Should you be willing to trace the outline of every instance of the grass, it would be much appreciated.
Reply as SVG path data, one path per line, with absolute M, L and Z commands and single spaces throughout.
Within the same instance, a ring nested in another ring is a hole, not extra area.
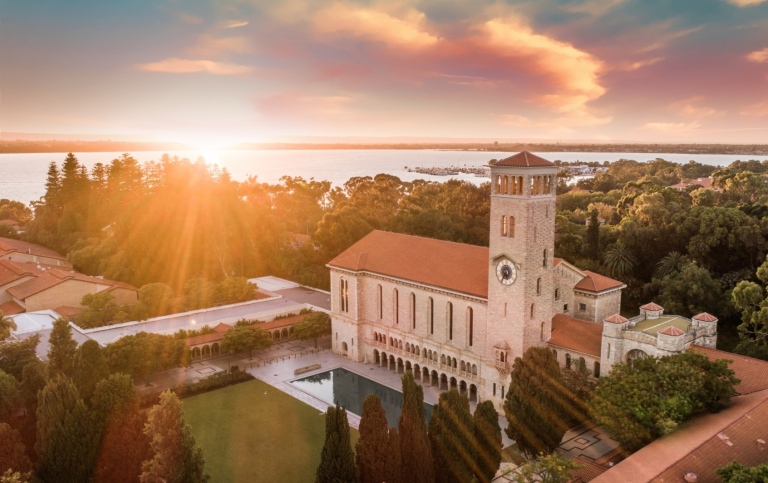
M 313 481 L 325 437 L 325 415 L 308 405 L 278 390 L 259 380 L 255 380 L 184 399 L 183 403 L 186 419 L 199 445 L 203 448 L 207 471 L 211 476 L 211 482 L 300 482 Z M 353 448 L 359 436 L 358 430 L 350 429 Z
M 641 331 L 651 335 L 656 335 L 657 332 L 670 326 L 674 326 L 679 329 L 685 332 L 688 330 L 690 323 L 687 321 L 676 316 L 663 316 L 656 319 L 647 319 L 636 324 L 631 330 Z

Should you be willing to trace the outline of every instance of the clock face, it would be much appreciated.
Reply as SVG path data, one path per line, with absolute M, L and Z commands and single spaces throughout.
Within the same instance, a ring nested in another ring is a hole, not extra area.
M 515 264 L 510 260 L 506 259 L 502 259 L 497 263 L 496 272 L 497 277 L 500 282 L 505 285 L 510 285 L 514 283 L 517 277 L 517 268 Z

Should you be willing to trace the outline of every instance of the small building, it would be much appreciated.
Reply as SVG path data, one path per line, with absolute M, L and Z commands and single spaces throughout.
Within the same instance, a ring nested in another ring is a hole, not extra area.
M 0 260 L 7 260 L 22 263 L 30 263 L 68 268 L 71 269 L 72 265 L 67 261 L 65 257 L 52 250 L 39 245 L 23 241 L 8 238 L 0 237 Z
M 679 191 L 683 191 L 692 186 L 699 186 L 702 188 L 711 190 L 715 191 L 719 191 L 717 188 L 712 186 L 712 181 L 711 177 L 706 177 L 702 178 L 698 178 L 686 181 L 670 186 Z
M 3 219 L 1 220 L 0 221 L 0 226 L 5 226 L 11 229 L 17 233 L 21 233 L 22 229 L 20 223 L 15 220 L 9 219 Z

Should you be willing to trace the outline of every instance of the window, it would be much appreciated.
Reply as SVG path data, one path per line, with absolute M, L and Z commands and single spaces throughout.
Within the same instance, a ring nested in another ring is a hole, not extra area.
M 467 310 L 468 328 L 469 333 L 468 336 L 469 346 L 473 346 L 473 309 L 469 306 Z
M 411 296 L 411 309 L 412 328 L 415 329 L 416 327 L 416 300 L 415 295 L 412 291 Z
M 586 304 L 582 303 L 579 303 L 579 310 L 582 311 L 586 311 L 587 309 L 587 308 Z
M 382 290 L 382 286 L 379 284 L 377 287 L 377 297 L 378 315 L 379 319 L 383 319 L 383 303 Z
M 501 236 L 507 236 L 508 232 L 507 222 L 507 218 L 506 215 L 502 215 L 501 222 Z
M 530 311 L 530 317 L 533 318 L 534 318 L 535 314 L 535 304 L 531 304 Z
M 430 335 L 434 334 L 434 303 L 433 299 L 429 296 L 428 302 L 428 306 L 429 314 L 428 312 L 429 323 L 429 327 Z
M 348 281 L 342 277 L 340 280 L 340 298 L 341 312 L 348 312 Z
M 600 375 L 600 363 L 596 361 L 594 363 L 594 369 L 593 373 L 595 377 L 599 377 Z
M 453 310 L 452 303 L 448 301 L 447 306 L 447 313 L 446 317 L 448 322 L 448 339 L 452 341 L 453 331 Z
M 560 291 L 559 289 L 555 289 L 555 300 L 559 300 L 560 298 Z
M 567 369 L 571 369 L 571 356 L 570 354 L 566 354 L 566 367 Z
M 351 346 L 354 346 L 354 338 L 351 338 Z
M 563 309 L 564 312 L 568 312 L 569 310 L 568 304 L 564 304 Z
M 544 249 L 543 254 L 543 268 L 547 268 L 547 267 L 548 250 Z
M 509 237 L 514 238 L 515 236 L 515 220 L 514 216 L 510 216 L 509 219 Z
M 504 399 L 505 393 L 504 389 L 505 389 L 503 385 L 501 387 L 501 398 Z
M 496 383 L 493 383 L 493 395 L 495 398 L 496 394 Z
M 395 324 L 399 324 L 399 296 L 397 288 L 393 289 L 393 316 Z
M 536 284 L 536 292 L 537 296 L 540 296 L 541 294 L 541 278 L 538 278 Z
M 543 341 L 544 339 L 544 322 L 541 322 L 540 329 L 540 340 Z

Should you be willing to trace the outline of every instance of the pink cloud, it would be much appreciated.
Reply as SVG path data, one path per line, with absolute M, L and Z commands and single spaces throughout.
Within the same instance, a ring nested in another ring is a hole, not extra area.
M 742 8 L 752 6 L 758 5 L 763 3 L 767 0 L 728 0 L 728 2 L 732 4 Z
M 204 72 L 216 75 L 242 75 L 254 72 L 254 68 L 249 66 L 223 63 L 207 60 L 197 60 L 174 58 L 169 58 L 158 62 L 141 64 L 137 66 L 138 70 L 154 72 L 176 73 L 180 74 L 187 73 L 197 73 Z
M 761 50 L 755 51 L 747 55 L 747 59 L 753 62 L 761 63 L 768 62 L 768 47 Z

